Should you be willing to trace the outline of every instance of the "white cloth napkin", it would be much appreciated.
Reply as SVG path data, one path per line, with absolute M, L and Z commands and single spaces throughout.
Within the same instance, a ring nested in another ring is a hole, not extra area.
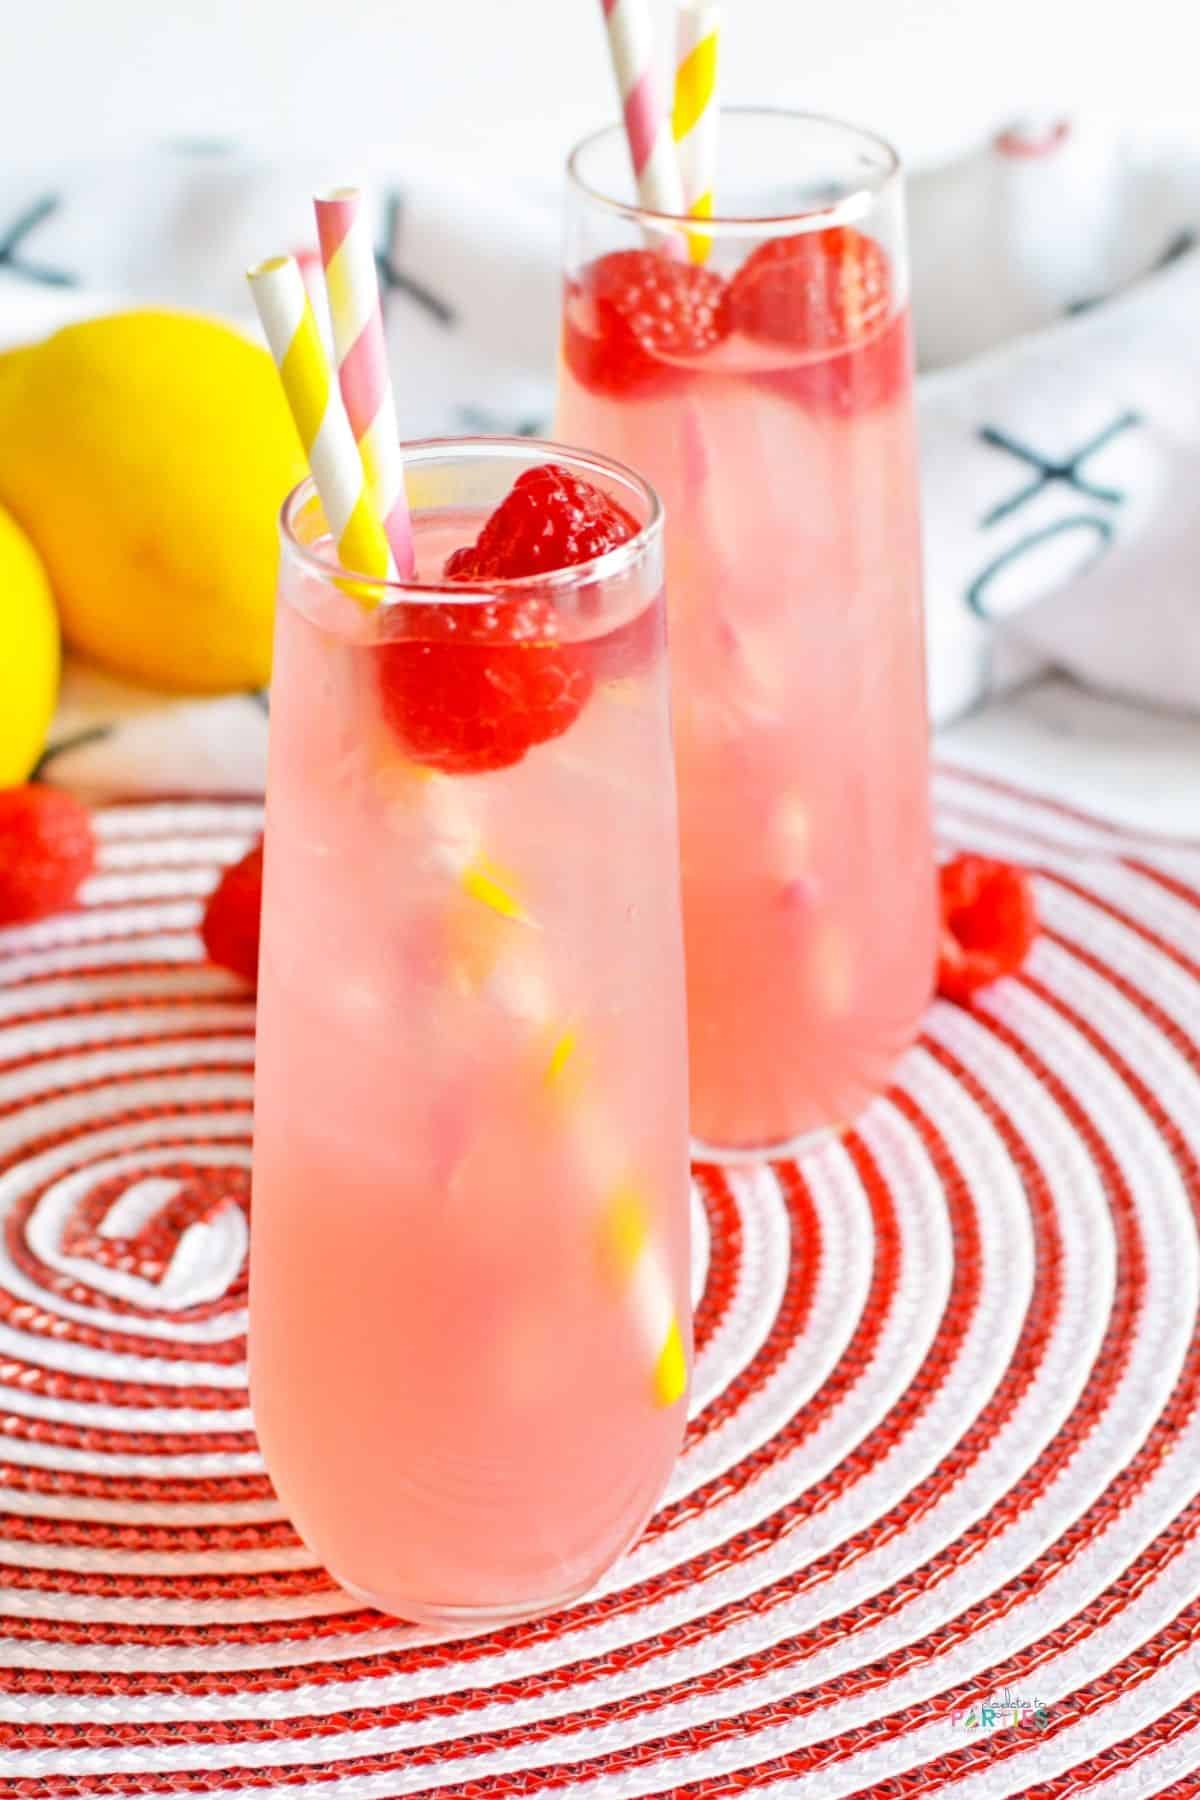
M 924 478 L 929 677 L 934 720 L 954 718 L 994 691 L 1047 666 L 1149 704 L 1200 709 L 1200 513 L 1192 499 L 1200 463 L 1200 256 L 1187 235 L 1200 220 L 1200 153 L 1125 144 L 1036 121 L 946 168 L 916 174 L 910 185 L 914 304 L 923 373 L 918 388 Z M 87 312 L 149 301 L 204 308 L 254 328 L 241 270 L 278 246 L 311 253 L 308 194 L 342 170 L 252 158 L 220 147 L 187 145 L 75 169 L 0 175 L 0 346 L 29 339 Z M 375 208 L 402 425 L 407 433 L 544 430 L 550 417 L 559 299 L 559 183 L 481 181 L 477 163 L 440 161 L 437 169 L 401 170 L 366 184 Z M 54 777 L 99 792 L 261 786 L 266 714 L 261 698 L 164 702 L 78 668 L 69 671 L 51 759 Z

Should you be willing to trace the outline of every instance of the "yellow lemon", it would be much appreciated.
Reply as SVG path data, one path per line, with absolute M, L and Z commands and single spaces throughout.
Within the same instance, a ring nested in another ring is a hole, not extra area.
M 302 455 L 270 357 L 231 328 L 194 315 L 138 310 L 73 324 L 37 346 L 0 358 L 0 497 L 34 541 L 48 570 L 67 644 L 128 677 L 179 691 L 209 692 L 261 686 L 269 675 L 279 505 L 304 471 Z
M 23 782 L 43 750 L 58 691 L 60 656 L 58 624 L 46 572 L 31 543 L 7 513 L 0 509 L 0 789 Z

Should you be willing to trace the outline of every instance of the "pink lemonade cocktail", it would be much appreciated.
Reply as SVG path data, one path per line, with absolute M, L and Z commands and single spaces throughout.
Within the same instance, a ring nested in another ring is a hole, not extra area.
M 923 665 L 919 520 L 900 174 L 888 146 L 843 124 L 789 114 L 733 111 L 721 115 L 717 221 L 687 239 L 664 218 L 632 204 L 625 137 L 618 127 L 587 141 L 572 157 L 558 435 L 629 462 L 654 482 L 666 505 L 675 748 L 680 797 L 693 1134 L 713 1151 L 754 1152 L 851 1119 L 883 1085 L 917 1027 L 932 986 L 935 922 Z
M 636 1536 L 661 1493 L 682 1441 L 690 1349 L 686 1055 L 676 816 L 664 646 L 660 511 L 651 490 L 615 465 L 521 441 L 410 445 L 404 452 L 419 564 L 414 580 L 385 588 L 338 573 L 310 487 L 285 507 L 272 708 L 258 1032 L 251 1321 L 252 1400 L 268 1469 L 302 1536 L 347 1586 L 386 1610 L 429 1623 L 497 1622 L 556 1606 L 588 1588 Z M 541 577 L 451 585 L 442 571 L 519 479 L 553 459 L 618 501 L 637 533 L 594 560 Z

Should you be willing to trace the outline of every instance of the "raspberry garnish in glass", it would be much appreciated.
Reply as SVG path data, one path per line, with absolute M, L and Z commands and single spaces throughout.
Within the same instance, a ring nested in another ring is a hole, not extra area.
M 937 915 L 929 807 L 916 457 L 900 170 L 891 148 L 866 132 L 832 121 L 773 110 L 720 112 L 712 216 L 687 228 L 671 204 L 648 205 L 621 126 L 589 138 L 571 157 L 557 435 L 627 461 L 654 482 L 666 504 L 675 748 L 680 795 L 693 1132 L 704 1153 L 751 1155 L 847 1122 L 879 1091 L 916 1032 L 933 984 Z

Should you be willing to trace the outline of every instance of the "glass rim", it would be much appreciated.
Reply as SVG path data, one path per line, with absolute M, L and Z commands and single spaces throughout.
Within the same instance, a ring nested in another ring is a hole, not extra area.
M 379 594 L 381 604 L 390 599 L 465 604 L 480 603 L 499 594 L 566 592 L 585 583 L 614 580 L 633 568 L 663 533 L 664 509 L 656 489 L 630 466 L 602 454 L 537 437 L 471 435 L 402 440 L 399 446 L 403 463 L 463 457 L 518 456 L 547 452 L 537 460 L 543 463 L 563 463 L 575 472 L 588 470 L 621 483 L 644 502 L 647 518 L 632 537 L 584 563 L 524 576 L 465 581 L 454 581 L 374 576 L 345 566 L 327 547 L 318 548 L 302 541 L 295 527 L 301 512 L 319 493 L 310 473 L 285 496 L 277 517 L 284 549 L 306 569 L 326 582 Z
M 882 152 L 883 166 L 877 178 L 859 184 L 833 204 L 794 212 L 734 215 L 715 213 L 699 221 L 677 214 L 665 213 L 637 202 L 621 201 L 586 180 L 580 166 L 587 153 L 613 134 L 625 135 L 623 122 L 611 122 L 590 132 L 576 143 L 567 157 L 566 170 L 570 188 L 615 216 L 636 223 L 677 228 L 682 224 L 725 238 L 760 235 L 769 230 L 778 235 L 797 235 L 852 223 L 868 214 L 902 175 L 901 157 L 888 139 L 864 126 L 831 115 L 783 106 L 759 105 L 719 106 L 720 118 L 753 118 L 832 127 Z

